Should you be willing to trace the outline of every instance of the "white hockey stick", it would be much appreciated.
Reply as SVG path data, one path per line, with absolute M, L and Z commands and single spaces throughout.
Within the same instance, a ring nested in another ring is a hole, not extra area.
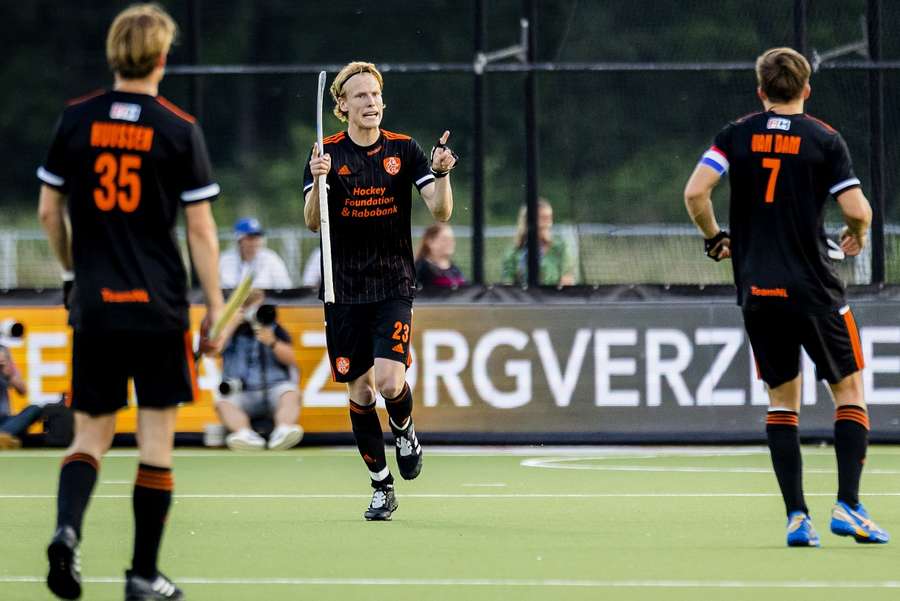
M 334 303 L 335 299 L 334 292 L 332 262 L 328 204 L 326 181 L 327 175 L 319 175 L 317 180 L 319 199 L 320 221 L 320 232 L 322 244 L 322 254 L 324 299 L 324 303 Z M 317 131 L 318 147 L 320 155 L 324 154 L 323 137 L 323 114 L 322 110 L 326 80 L 326 72 L 321 70 L 318 81 L 317 108 Z

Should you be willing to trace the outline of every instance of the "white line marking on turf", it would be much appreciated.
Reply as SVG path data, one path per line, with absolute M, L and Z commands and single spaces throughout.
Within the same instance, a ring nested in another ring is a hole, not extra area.
M 129 485 L 134 484 L 134 481 L 128 480 L 102 480 L 100 484 L 117 485 Z
M 249 578 L 245 579 L 231 578 L 216 579 L 208 578 L 183 577 L 176 580 L 182 585 L 255 585 L 322 586 L 401 586 L 444 587 L 448 586 L 489 587 L 544 587 L 567 588 L 696 588 L 811 589 L 837 588 L 842 589 L 900 589 L 900 581 L 891 580 L 881 581 L 831 581 L 827 580 L 805 581 L 692 580 L 591 580 L 569 579 L 412 579 L 390 578 Z M 45 577 L 25 576 L 0 576 L 0 583 L 45 583 Z M 117 577 L 86 577 L 83 582 L 94 584 L 121 584 L 124 579 Z
M 492 488 L 502 488 L 508 485 L 505 483 L 464 483 L 460 486 L 465 487 L 471 487 Z
M 719 493 L 470 493 L 466 494 L 452 493 L 422 493 L 402 494 L 403 498 L 416 499 L 561 499 L 642 498 L 756 498 L 781 497 L 780 493 L 721 492 Z M 334 500 L 349 499 L 370 499 L 370 494 L 305 493 L 239 494 L 176 494 L 174 500 L 208 499 L 213 500 L 267 500 L 282 499 L 313 500 L 330 499 Z M 23 500 L 56 499 L 56 494 L 0 494 L 0 500 Z M 91 499 L 132 499 L 132 494 L 94 494 Z M 900 497 L 900 492 L 867 492 L 865 497 Z M 811 497 L 834 497 L 834 492 L 806 492 L 805 495 Z
M 697 473 L 746 473 L 771 474 L 773 470 L 769 467 L 711 467 L 689 466 L 642 466 L 591 464 L 586 465 L 580 462 L 608 459 L 603 457 L 547 457 L 522 460 L 519 465 L 526 467 L 549 469 L 598 471 L 647 472 L 661 473 L 670 472 Z M 865 470 L 865 475 L 900 475 L 900 470 L 870 468 Z M 836 469 L 804 468 L 804 474 L 837 474 Z M 630 459 L 644 459 L 649 457 L 636 457 L 630 457 Z M 624 457 L 615 457 L 616 460 Z

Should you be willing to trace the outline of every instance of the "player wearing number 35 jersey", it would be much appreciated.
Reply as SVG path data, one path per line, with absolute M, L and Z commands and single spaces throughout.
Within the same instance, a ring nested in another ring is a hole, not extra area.
M 725 126 L 702 157 L 686 186 L 685 201 L 689 214 L 704 236 L 707 255 L 716 260 L 731 258 L 739 302 L 759 373 L 768 387 L 770 402 L 766 429 L 772 460 L 788 515 L 788 546 L 819 546 L 819 538 L 812 527 L 803 493 L 798 431 L 801 387 L 800 350 L 802 346 L 815 363 L 818 377 L 828 381 L 836 404 L 834 431 L 839 487 L 830 528 L 835 534 L 853 536 L 858 542 L 885 543 L 889 535 L 871 521 L 857 496 L 866 452 L 869 426 L 861 375 L 863 359 L 856 323 L 845 298 L 844 286 L 834 270 L 833 261 L 858 254 L 865 245 L 872 212 L 854 173 L 846 143 L 834 128 L 804 113 L 804 103 L 810 94 L 810 66 L 804 57 L 790 48 L 773 48 L 757 58 L 758 96 L 765 110 L 739 119 Z M 719 228 L 712 207 L 711 192 L 726 172 L 730 178 L 730 235 Z M 839 245 L 828 240 L 823 228 L 824 208 L 832 197 L 837 201 L 846 223 Z
M 126 574 L 125 601 L 182 600 L 182 592 L 157 569 L 157 558 L 173 491 L 172 448 L 177 405 L 193 401 L 196 380 L 188 319 L 187 276 L 174 232 L 177 215 L 183 208 L 190 250 L 206 298 L 208 318 L 215 320 L 224 306 L 218 283 L 218 243 L 210 203 L 218 194 L 201 132 L 194 119 L 157 94 L 176 27 L 171 17 L 155 3 L 131 6 L 116 17 L 106 39 L 107 58 L 115 77 L 114 90 L 97 92 L 69 103 L 58 122 L 46 161 L 38 170 L 41 187 L 39 214 L 53 249 L 74 287 L 67 284 L 65 298 L 73 331 L 72 372 L 72 405 L 75 415 L 75 438 L 64 459 L 59 476 L 57 528 L 47 551 L 50 567 L 46 583 L 55 595 L 72 600 L 81 594 L 78 554 L 83 516 L 97 478 L 100 463 L 115 434 L 116 411 L 127 404 L 129 379 L 133 379 L 138 408 L 139 464 L 133 489 L 134 541 L 132 564 Z M 209 351 L 222 345 L 214 341 L 206 345 Z

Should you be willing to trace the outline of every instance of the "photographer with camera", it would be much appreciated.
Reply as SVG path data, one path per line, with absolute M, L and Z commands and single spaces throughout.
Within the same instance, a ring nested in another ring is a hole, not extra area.
M 300 398 L 296 359 L 289 334 L 278 324 L 275 305 L 263 304 L 264 294 L 254 289 L 243 306 L 243 312 L 239 313 L 226 331 L 227 342 L 223 354 L 223 379 L 219 389 L 221 396 L 216 402 L 216 410 L 222 422 L 231 433 L 226 438 L 226 445 L 233 450 L 281 450 L 293 447 L 302 440 L 303 430 L 297 423 L 300 411 Z M 267 441 L 251 428 L 251 418 L 273 418 L 275 428 Z
M 42 414 L 42 408 L 35 405 L 30 405 L 17 415 L 11 415 L 9 388 L 14 389 L 18 394 L 23 395 L 27 394 L 26 384 L 14 363 L 7 347 L 0 345 L 0 450 L 20 448 L 21 444 L 20 436 L 35 422 L 39 420 Z

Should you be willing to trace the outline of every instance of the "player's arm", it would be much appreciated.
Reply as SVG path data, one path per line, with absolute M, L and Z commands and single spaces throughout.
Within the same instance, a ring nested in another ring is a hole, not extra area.
M 431 159 L 431 170 L 434 175 L 435 179 L 422 187 L 420 193 L 434 218 L 438 221 L 445 222 L 450 219 L 453 207 L 452 189 L 449 176 L 458 159 L 457 155 L 445 145 L 451 132 L 445 130 L 437 146 L 433 149 Z
M 685 186 L 684 195 L 684 201 L 688 214 L 692 221 L 698 228 L 704 237 L 707 255 L 717 261 L 730 257 L 730 239 L 720 227 L 716 219 L 712 201 L 712 192 L 719 182 L 724 170 L 708 164 L 705 157 L 696 167 Z
M 210 204 L 207 200 L 189 204 L 185 206 L 186 229 L 191 257 L 203 291 L 210 323 L 215 323 L 224 308 L 224 299 L 220 288 L 218 269 L 219 247 L 215 222 L 212 213 Z
M 318 232 L 321 218 L 320 213 L 319 202 L 318 177 L 322 175 L 327 175 L 331 168 L 331 157 L 327 153 L 322 156 L 319 156 L 318 144 L 314 144 L 311 157 L 306 171 L 312 176 L 312 185 L 307 191 L 305 195 L 304 216 L 305 222 L 308 228 L 314 232 Z
M 65 272 L 71 272 L 73 268 L 70 228 L 66 213 L 66 195 L 57 189 L 47 185 L 42 185 L 40 190 L 38 216 L 44 230 L 47 235 L 51 248 Z
M 841 193 L 837 197 L 837 201 L 841 209 L 846 226 L 841 235 L 841 248 L 847 256 L 857 256 L 866 245 L 868 233 L 872 218 L 872 209 L 867 199 L 859 187 L 854 187 Z

